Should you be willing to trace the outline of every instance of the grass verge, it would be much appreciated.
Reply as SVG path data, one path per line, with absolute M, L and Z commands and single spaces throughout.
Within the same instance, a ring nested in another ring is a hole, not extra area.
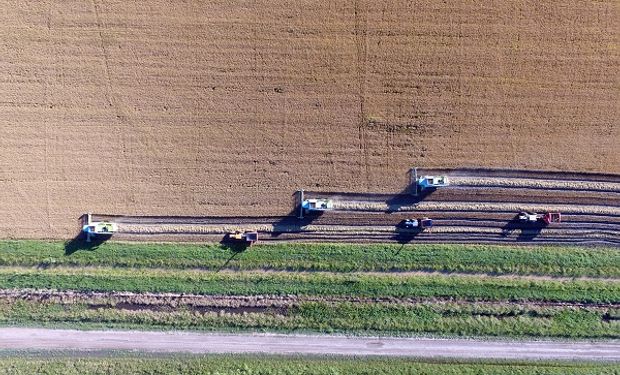
M 441 244 L 436 245 L 346 244 L 291 244 L 257 245 L 241 253 L 236 253 L 221 245 L 164 244 L 150 243 L 105 243 L 94 249 L 79 250 L 69 254 L 62 242 L 26 241 L 1 241 L 0 246 L 0 266 L 34 266 L 39 267 L 62 266 L 87 266 L 174 268 L 234 269 L 243 270 L 264 269 L 302 271 L 352 272 L 357 271 L 421 271 L 561 276 L 620 277 L 620 252 L 613 248 L 555 247 L 531 247 Z
M 92 291 L 170 292 L 217 295 L 296 295 L 419 298 L 450 298 L 472 300 L 548 301 L 590 303 L 617 303 L 620 298 L 620 282 L 607 280 L 545 280 L 462 275 L 369 274 L 365 273 L 337 274 L 330 273 L 248 272 L 240 273 L 185 270 L 90 268 L 82 269 L 66 268 L 37 269 L 13 267 L 0 269 L 0 285 L 7 289 L 19 289 L 23 288 Z
M 573 363 L 482 361 L 473 362 L 465 361 L 435 360 L 426 361 L 413 359 L 395 358 L 317 357 L 240 355 L 178 356 L 151 357 L 143 355 L 139 356 L 122 356 L 84 357 L 8 357 L 0 358 L 0 375 L 44 374 L 57 375 L 107 374 L 111 375 L 162 374 L 172 375 L 191 374 L 244 375 L 259 374 L 298 375 L 310 374 L 315 375 L 350 374 L 388 375 L 413 374 L 423 375 L 440 374 L 484 375 L 488 374 L 507 375 L 521 375 L 610 374 L 617 373 L 619 367 L 615 364 L 595 363 Z
M 41 325 L 54 327 L 172 329 L 207 330 L 236 330 L 339 333 L 408 335 L 425 334 L 448 336 L 488 336 L 580 338 L 616 339 L 620 337 L 620 311 L 616 308 L 596 308 L 553 306 L 525 306 L 512 304 L 498 305 L 475 305 L 459 303 L 419 303 L 411 305 L 403 305 L 396 303 L 306 302 L 273 308 L 240 307 L 222 308 L 186 306 L 138 305 L 125 306 L 81 303 L 57 303 L 46 301 L 40 302 L 19 300 L 14 302 L 0 300 L 0 324 L 11 325 Z

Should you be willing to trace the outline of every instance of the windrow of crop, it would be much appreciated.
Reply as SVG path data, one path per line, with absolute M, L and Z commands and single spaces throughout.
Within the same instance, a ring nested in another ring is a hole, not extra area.
M 550 307 L 533 307 L 514 305 L 479 305 L 475 306 L 459 303 L 424 303 L 408 306 L 392 303 L 340 303 L 306 302 L 286 308 L 269 308 L 249 310 L 207 309 L 194 309 L 189 306 L 179 306 L 169 309 L 158 307 L 131 306 L 125 307 L 85 304 L 62 304 L 51 302 L 22 301 L 10 302 L 3 300 L 0 304 L 0 324 L 30 324 L 54 326 L 79 326 L 85 328 L 131 328 L 135 327 L 163 329 L 220 330 L 262 330 L 296 332 L 302 331 L 327 332 L 342 332 L 362 334 L 386 333 L 404 335 L 427 333 L 440 335 L 459 336 L 561 337 L 568 338 L 620 338 L 620 311 L 616 308 Z
M 22 288 L 94 291 L 170 292 L 218 295 L 306 295 L 329 296 L 448 298 L 475 300 L 547 301 L 591 303 L 617 303 L 620 299 L 620 282 L 612 280 L 543 280 L 535 278 L 507 278 L 483 276 L 356 273 L 340 274 L 318 272 L 304 273 L 278 272 L 210 272 L 195 270 L 128 269 L 102 268 L 63 268 L 37 269 L 17 267 L 0 268 L 0 285 L 7 289 L 18 289 Z
M 0 375 L 29 375 L 33 374 L 66 375 L 100 374 L 113 375 L 162 374 L 170 375 L 193 374 L 243 375 L 262 374 L 297 375 L 371 374 L 376 375 L 428 375 L 433 374 L 492 375 L 563 375 L 567 374 L 580 375 L 598 375 L 614 373 L 618 368 L 617 364 L 601 363 L 571 363 L 484 361 L 456 361 L 435 359 L 430 361 L 403 358 L 319 357 L 245 355 L 163 356 L 150 357 L 144 354 L 139 355 L 82 357 L 77 356 L 65 357 L 60 356 L 48 357 L 27 357 L 23 355 L 0 358 Z
M 514 178 L 486 177 L 467 177 L 455 176 L 450 178 L 450 184 L 457 186 L 483 187 L 487 186 L 516 188 L 527 188 L 550 189 L 580 190 L 614 192 L 620 192 L 620 183 L 597 181 L 550 180 L 536 179 Z
M 481 202 L 444 202 L 422 201 L 412 205 L 401 206 L 398 210 L 403 212 L 414 211 L 494 211 L 511 212 L 530 211 L 534 212 L 555 211 L 570 214 L 611 215 L 620 216 L 620 207 L 596 205 L 574 205 L 527 203 L 503 203 Z M 334 201 L 334 208 L 338 210 L 353 211 L 372 211 L 385 212 L 391 209 L 389 205 L 385 203 L 358 201 Z
M 407 245 L 375 244 L 358 245 L 348 244 L 294 244 L 256 245 L 241 253 L 236 253 L 220 244 L 200 245 L 191 244 L 105 243 L 93 251 L 78 251 L 68 255 L 62 242 L 25 241 L 0 241 L 0 266 L 33 266 L 45 268 L 59 266 L 109 266 L 113 267 L 184 268 L 251 270 L 264 269 L 298 271 L 323 271 L 338 272 L 371 271 L 389 272 L 394 271 L 422 271 L 501 274 L 604 277 L 611 278 L 620 277 L 620 252 L 612 248 L 489 246 L 483 245 Z

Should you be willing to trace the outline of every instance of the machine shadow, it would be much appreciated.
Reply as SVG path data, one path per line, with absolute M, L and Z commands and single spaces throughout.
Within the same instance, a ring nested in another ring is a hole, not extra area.
M 523 224 L 519 221 L 519 214 L 517 214 L 507 222 L 502 228 L 502 237 L 507 237 L 513 234 L 514 231 L 519 230 L 523 228 Z
M 228 267 L 231 261 L 232 261 L 249 248 L 251 244 L 237 242 L 232 240 L 226 235 L 220 242 L 221 249 L 227 250 L 231 252 L 231 256 L 215 271 L 218 272 Z
M 541 232 L 544 227 L 544 225 L 540 225 L 533 227 L 524 229 L 523 228 L 521 232 L 517 237 L 517 241 L 520 242 L 526 242 L 534 240 L 535 238 L 539 236 Z
M 417 194 L 410 194 L 411 189 L 408 187 L 402 191 L 392 196 L 390 199 L 386 200 L 386 203 L 388 207 L 387 212 L 391 213 L 400 211 L 402 207 L 414 205 L 428 198 L 437 189 L 433 188 L 428 188 L 417 192 Z M 414 185 L 413 189 L 417 189 L 418 187 Z
M 403 248 L 405 244 L 408 244 L 414 240 L 419 234 L 423 232 L 423 229 L 418 229 L 414 231 L 406 231 L 398 230 L 398 232 L 390 239 L 393 241 L 399 244 L 404 245 L 399 248 L 399 250 L 393 255 L 398 255 Z
M 516 238 L 516 242 L 526 242 L 531 241 L 538 237 L 542 231 L 546 226 L 545 224 L 537 222 L 538 223 L 525 223 L 519 220 L 519 213 L 508 222 L 502 227 L 502 237 L 506 237 L 511 236 L 514 232 L 518 230 L 520 231 Z
M 388 213 L 397 212 L 404 206 L 411 206 L 423 201 L 433 194 L 438 189 L 432 187 L 424 189 L 420 187 L 412 174 L 412 170 L 407 171 L 407 176 L 409 183 L 403 190 L 396 194 L 386 201 L 388 207 L 387 211 Z
M 65 252 L 63 253 L 67 256 L 71 255 L 78 251 L 84 250 L 85 251 L 94 251 L 98 249 L 98 247 L 110 239 L 112 235 L 99 235 L 91 237 L 91 241 L 87 241 L 87 235 L 81 231 L 77 236 L 70 240 L 65 242 L 64 247 Z
M 291 195 L 293 198 L 293 209 L 286 215 L 281 217 L 273 223 L 274 230 L 271 234 L 271 237 L 279 237 L 282 233 L 291 232 L 291 229 L 299 229 L 304 226 L 310 225 L 324 214 L 324 211 L 304 212 L 302 216 L 301 196 L 298 190 Z

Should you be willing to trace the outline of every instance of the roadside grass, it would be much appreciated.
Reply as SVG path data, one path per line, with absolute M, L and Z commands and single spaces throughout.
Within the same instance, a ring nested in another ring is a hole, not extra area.
M 110 242 L 102 244 L 96 249 L 78 251 L 70 255 L 65 255 L 64 244 L 60 242 L 30 241 L 0 241 L 0 266 L 33 266 L 37 267 L 76 266 L 139 267 L 156 268 L 198 268 L 214 270 L 225 268 L 239 270 L 270 269 L 276 270 L 348 272 L 363 271 L 420 271 L 561 276 L 576 277 L 620 277 L 620 252 L 613 248 L 598 247 L 592 248 L 571 246 L 559 247 L 552 246 L 536 247 L 440 244 L 434 245 L 418 244 L 410 245 L 376 244 L 260 244 L 238 254 L 219 244 L 204 244 L 120 243 Z
M 170 329 L 195 330 L 219 330 L 305 332 L 403 335 L 428 334 L 444 336 L 483 336 L 534 337 L 620 339 L 620 310 L 616 308 L 595 308 L 560 306 L 522 306 L 511 304 L 499 306 L 474 306 L 469 304 L 425 302 L 413 305 L 400 305 L 396 303 L 305 302 L 287 307 L 254 309 L 196 308 L 189 306 L 136 306 L 120 308 L 116 306 L 90 305 L 86 303 L 64 304 L 45 301 L 39 302 L 21 300 L 13 302 L 0 301 L 0 325 L 40 325 L 53 327 Z
M 425 375 L 445 374 L 480 375 L 492 374 L 503 375 L 520 375 L 611 374 L 619 372 L 619 366 L 613 363 L 575 362 L 529 362 L 430 360 L 399 358 L 336 357 L 318 356 L 310 357 L 292 356 L 242 355 L 175 356 L 167 355 L 157 357 L 149 354 L 134 355 L 120 355 L 100 354 L 100 357 L 88 357 L 72 356 L 26 357 L 20 356 L 0 357 L 0 375 L 27 375 L 36 374 L 59 375 L 106 374 L 112 375 L 163 374 L 171 375 L 192 374 L 245 375 L 259 374 L 296 375 L 329 375 L 340 374 L 391 375 L 408 375 L 412 374 Z
M 61 268 L 39 269 L 16 267 L 0 268 L 0 285 L 5 289 L 44 289 L 89 291 L 170 292 L 215 295 L 295 295 L 418 298 L 446 298 L 494 301 L 541 301 L 595 303 L 618 303 L 620 299 L 620 280 L 577 280 L 573 279 L 551 280 L 532 278 L 477 276 L 469 275 L 437 275 L 358 273 L 341 274 L 314 272 L 308 273 L 278 272 L 212 272 L 192 270 L 130 269 L 104 268 Z

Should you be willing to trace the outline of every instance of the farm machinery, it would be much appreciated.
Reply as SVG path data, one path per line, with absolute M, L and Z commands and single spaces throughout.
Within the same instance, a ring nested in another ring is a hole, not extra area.
M 449 181 L 448 176 L 444 175 L 440 176 L 434 176 L 428 175 L 418 176 L 416 167 L 411 170 L 411 179 L 412 177 L 411 185 L 415 185 L 415 194 L 417 195 L 419 190 L 420 192 L 429 191 L 439 188 L 449 186 Z
M 238 243 L 242 243 L 249 247 L 258 241 L 258 231 L 234 231 L 236 232 L 231 232 L 226 235 L 226 238 L 230 241 Z
M 414 219 L 406 219 L 402 221 L 398 224 L 398 227 L 405 229 L 412 229 L 423 230 L 427 228 L 431 228 L 433 225 L 433 220 L 426 217 L 422 218 Z
M 111 236 L 113 233 L 118 231 L 118 225 L 115 223 L 106 221 L 92 222 L 92 216 L 89 212 L 87 215 L 86 225 L 85 223 L 82 228 L 82 232 L 86 233 L 86 241 L 91 242 L 93 237 L 102 236 Z
M 298 206 L 300 208 L 299 213 L 299 218 L 302 219 L 304 214 L 313 214 L 311 213 L 320 214 L 325 211 L 334 210 L 333 200 L 326 198 L 312 198 L 304 199 L 304 190 L 298 190 L 299 197 Z
M 542 223 L 545 225 L 548 225 L 552 223 L 561 223 L 561 213 L 552 212 L 548 212 L 543 214 L 532 213 L 528 212 L 521 212 L 518 216 L 518 220 L 523 223 L 529 224 Z
M 333 204 L 332 200 L 324 198 L 317 198 L 315 199 L 307 199 L 302 202 L 302 207 L 306 212 L 319 211 L 325 211 L 333 209 Z

